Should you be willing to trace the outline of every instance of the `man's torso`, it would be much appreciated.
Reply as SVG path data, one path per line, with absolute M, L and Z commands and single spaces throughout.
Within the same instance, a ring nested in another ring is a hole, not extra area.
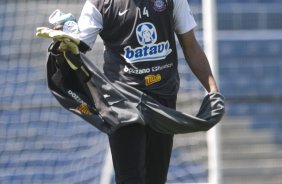
M 174 30 L 174 26 L 172 18 L 173 4 L 172 0 L 106 0 L 102 1 L 96 0 L 92 0 L 93 5 L 99 10 L 103 18 L 103 29 L 100 34 L 104 42 L 105 46 L 104 59 L 105 57 L 104 72 L 111 81 L 118 80 L 124 82 L 141 90 L 150 93 L 164 95 L 176 95 L 179 87 L 179 78 L 177 68 L 177 57 Z

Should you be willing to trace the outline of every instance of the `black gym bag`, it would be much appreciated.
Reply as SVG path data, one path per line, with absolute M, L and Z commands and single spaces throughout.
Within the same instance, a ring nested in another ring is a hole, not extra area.
M 162 133 L 171 134 L 188 133 L 202 131 L 207 131 L 221 120 L 223 116 L 225 108 L 224 97 L 219 93 L 211 93 L 206 95 L 203 100 L 199 111 L 196 116 L 189 115 L 164 106 L 160 104 L 154 99 L 140 91 L 128 85 L 118 81 L 110 82 L 104 74 L 83 54 L 75 55 L 69 52 L 63 53 L 57 51 L 59 43 L 52 43 L 48 50 L 47 71 L 48 86 L 52 93 L 63 107 L 79 116 L 100 130 L 105 133 L 110 134 L 120 127 L 125 126 L 132 123 L 147 124 L 157 131 Z M 70 62 L 74 67 L 71 68 L 69 64 Z

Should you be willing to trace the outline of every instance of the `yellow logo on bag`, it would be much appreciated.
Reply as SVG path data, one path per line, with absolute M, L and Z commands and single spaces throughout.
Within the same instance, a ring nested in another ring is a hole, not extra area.
M 90 110 L 86 104 L 81 104 L 75 109 L 78 111 L 83 114 L 88 115 L 92 115 L 92 114 Z
M 157 75 L 149 75 L 145 77 L 145 85 L 148 86 L 149 86 L 155 83 L 160 82 L 162 78 L 160 74 L 155 74 Z

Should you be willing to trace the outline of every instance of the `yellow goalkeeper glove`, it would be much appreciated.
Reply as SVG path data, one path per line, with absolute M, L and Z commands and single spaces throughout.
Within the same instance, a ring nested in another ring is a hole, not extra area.
M 50 38 L 54 40 L 55 41 L 59 41 L 60 45 L 58 49 L 59 51 L 63 52 L 65 58 L 69 66 L 74 70 L 82 69 L 83 73 L 88 77 L 91 75 L 89 73 L 82 64 L 79 54 L 80 52 L 78 46 L 80 42 L 80 40 L 69 35 L 63 32 L 63 31 L 51 29 L 46 27 L 38 27 L 36 30 L 36 35 L 37 37 L 46 38 Z M 69 54 L 70 51 L 73 54 Z
M 70 51 L 74 54 L 79 54 L 79 50 L 78 46 L 80 42 L 80 40 L 71 36 L 72 35 L 67 34 L 60 30 L 56 30 L 45 27 L 38 27 L 36 30 L 36 35 L 37 37 L 46 38 L 50 38 L 54 40 L 55 41 L 60 41 L 61 43 L 59 49 L 61 52 Z

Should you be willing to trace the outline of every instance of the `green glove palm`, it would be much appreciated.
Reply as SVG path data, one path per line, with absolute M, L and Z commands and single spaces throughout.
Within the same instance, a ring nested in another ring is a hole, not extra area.
M 72 35 L 67 34 L 60 30 L 56 30 L 45 27 L 38 27 L 36 30 L 36 35 L 37 37 L 46 38 L 50 38 L 54 40 L 55 41 L 60 41 L 61 43 L 59 50 L 63 52 L 67 51 L 71 51 L 74 54 L 79 54 L 79 50 L 78 46 L 80 42 L 80 40 L 71 36 Z

